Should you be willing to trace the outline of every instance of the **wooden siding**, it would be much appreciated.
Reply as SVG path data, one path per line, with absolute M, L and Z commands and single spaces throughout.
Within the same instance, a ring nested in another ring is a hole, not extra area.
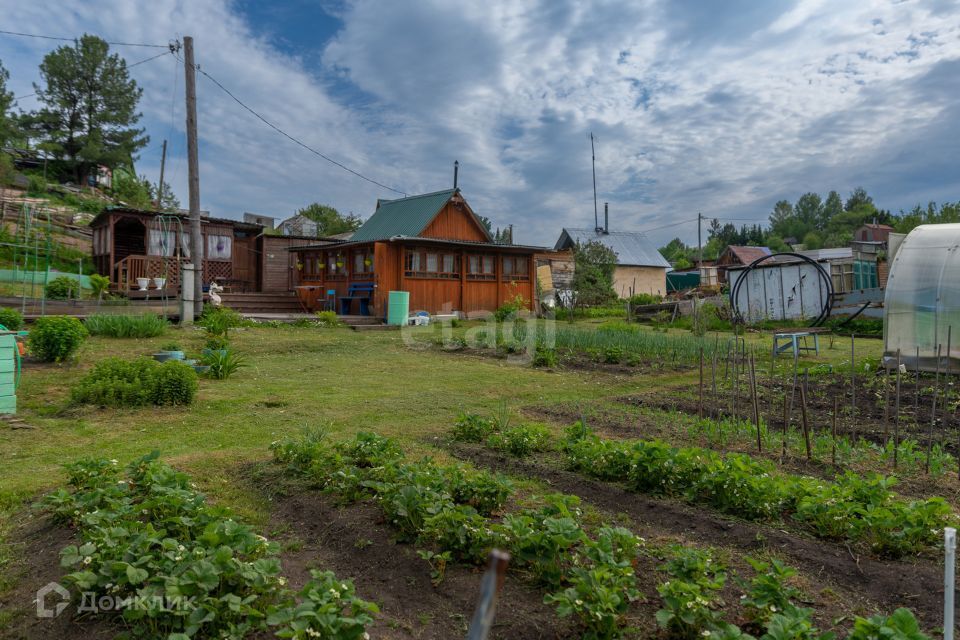
M 478 225 L 475 219 L 468 211 L 465 204 L 452 201 L 446 204 L 420 235 L 422 237 L 483 242 L 488 241 L 483 231 Z
M 400 243 L 377 242 L 374 246 L 374 277 L 375 289 L 370 311 L 376 317 L 386 317 L 388 292 L 397 290 L 408 291 L 410 295 L 410 307 L 412 311 L 423 310 L 433 314 L 457 311 L 471 315 L 491 312 L 518 295 L 522 296 L 528 308 L 536 309 L 534 276 L 517 282 L 501 276 L 502 255 L 519 256 L 528 261 L 528 274 L 535 274 L 533 254 L 501 253 L 495 248 L 485 247 L 488 253 L 496 256 L 496 280 L 470 280 L 465 277 L 467 252 L 461 247 L 447 245 L 436 250 L 457 253 L 461 262 L 461 278 L 405 277 L 403 267 L 404 251 L 407 247 Z M 299 272 L 298 283 L 313 289 L 300 289 L 299 294 L 312 311 L 322 308 L 329 289 L 335 291 L 335 297 L 345 296 L 351 283 L 370 282 L 370 277 L 354 278 L 347 267 L 346 277 L 331 279 L 323 272 L 312 271 L 307 267 L 323 257 L 322 249 L 298 253 L 306 268 Z M 411 241 L 410 247 L 418 246 Z
M 297 255 L 289 251 L 290 247 L 306 245 L 317 242 L 313 240 L 282 236 L 262 235 L 260 239 L 260 263 L 261 279 L 259 285 L 259 290 L 265 292 L 279 292 L 292 291 L 295 281 Z

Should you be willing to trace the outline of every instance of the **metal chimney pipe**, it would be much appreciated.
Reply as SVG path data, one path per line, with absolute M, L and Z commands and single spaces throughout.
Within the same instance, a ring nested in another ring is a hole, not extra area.
M 605 234 L 609 234 L 609 203 L 605 202 L 604 214 L 605 218 L 604 231 Z
M 458 176 L 459 162 L 455 159 L 454 166 L 454 176 L 453 185 L 454 189 L 457 189 L 458 185 Z

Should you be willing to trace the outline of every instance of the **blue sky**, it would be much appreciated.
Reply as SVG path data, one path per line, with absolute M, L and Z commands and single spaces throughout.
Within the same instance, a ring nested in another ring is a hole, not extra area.
M 593 224 L 589 132 L 597 136 L 597 179 L 600 202 L 610 201 L 612 228 L 647 231 L 659 245 L 676 235 L 695 243 L 697 212 L 738 222 L 763 221 L 778 199 L 794 200 L 805 191 L 868 189 L 880 206 L 896 211 L 922 202 L 960 199 L 960 100 L 960 4 L 951 0 L 733 0 L 721 3 L 710 0 L 403 2 L 296 0 L 290 2 L 122 0 L 31 2 L 0 0 L 0 29 L 69 37 L 88 31 L 113 41 L 161 43 L 193 34 L 200 65 L 268 119 L 320 151 L 385 184 L 413 194 L 449 187 L 455 158 L 461 162 L 461 187 L 476 211 L 502 226 L 514 223 L 518 242 L 551 245 L 562 227 Z M 202 78 L 198 78 L 202 205 L 222 217 L 239 217 L 245 210 L 282 217 L 315 200 L 366 217 L 389 192 L 350 175 L 280 137 Z M 137 171 L 157 180 L 162 139 L 169 138 L 168 177 L 182 202 L 187 202 L 182 71 L 170 55 L 131 69 L 144 91 L 141 107 L 151 144 L 141 152 Z M 31 93 L 39 62 L 54 42 L 0 35 L 0 58 L 11 74 L 10 87 L 19 97 Z M 118 47 L 130 64 L 153 55 L 150 49 Z M 23 98 L 21 108 L 35 108 L 33 98 Z

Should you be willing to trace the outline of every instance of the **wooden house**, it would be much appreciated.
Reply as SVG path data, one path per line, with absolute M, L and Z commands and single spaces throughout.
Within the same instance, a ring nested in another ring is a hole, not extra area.
M 575 246 L 589 242 L 597 242 L 607 247 L 617 255 L 617 263 L 613 277 L 613 287 L 619 298 L 628 298 L 636 294 L 664 295 L 666 291 L 666 273 L 671 267 L 669 263 L 642 232 L 617 231 L 609 232 L 609 225 L 595 229 L 575 228 L 563 228 L 554 250 L 572 250 Z
M 291 251 L 299 257 L 298 269 L 299 279 L 298 294 L 307 308 L 341 310 L 342 299 L 357 289 L 369 290 L 371 316 L 386 316 L 389 291 L 407 291 L 410 295 L 410 311 L 422 310 L 432 314 L 459 312 L 466 315 L 492 311 L 519 295 L 530 309 L 536 292 L 534 255 L 544 248 L 493 243 L 490 233 L 474 213 L 457 188 L 442 191 L 392 200 L 378 200 L 375 213 L 346 241 L 334 244 L 291 247 Z M 360 312 L 359 305 L 349 301 L 352 313 Z
M 149 293 L 155 288 L 155 278 L 165 278 L 166 294 L 175 295 L 179 289 L 180 262 L 190 262 L 190 224 L 188 216 L 181 214 L 164 214 L 127 208 L 111 207 L 100 213 L 90 224 L 93 236 L 93 258 L 98 273 L 110 278 L 112 288 L 121 293 L 136 295 L 138 278 L 151 278 Z M 292 291 L 295 284 L 296 260 L 289 252 L 290 246 L 320 243 L 323 239 L 265 235 L 263 225 L 237 220 L 203 217 L 201 221 L 203 255 L 203 283 L 206 288 L 214 280 L 233 291 L 246 292 L 279 292 Z
M 729 245 L 720 255 L 716 262 L 718 281 L 722 284 L 728 281 L 727 270 L 732 267 L 746 266 L 758 259 L 765 256 L 771 255 L 771 251 L 768 247 L 760 246 L 747 246 Z

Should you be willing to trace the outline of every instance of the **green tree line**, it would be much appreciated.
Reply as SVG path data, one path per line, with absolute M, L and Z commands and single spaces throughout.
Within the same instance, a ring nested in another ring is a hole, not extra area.
M 919 224 L 930 224 L 960 222 L 960 202 L 938 204 L 930 201 L 926 206 L 918 205 L 907 212 L 901 211 L 897 214 L 877 207 L 872 198 L 863 188 L 857 187 L 844 201 L 837 191 L 830 191 L 824 199 L 817 193 L 809 192 L 801 195 L 795 203 L 784 200 L 776 202 L 765 226 L 761 224 L 737 226 L 729 222 L 722 224 L 719 219 L 711 219 L 707 229 L 707 241 L 703 247 L 703 260 L 715 260 L 729 245 L 767 246 L 773 251 L 788 251 L 796 245 L 802 245 L 804 249 L 814 249 L 849 246 L 855 230 L 865 224 L 875 222 L 892 226 L 896 232 L 907 233 Z M 687 244 L 678 237 L 659 249 L 666 259 L 678 270 L 695 267 L 698 256 L 697 246 Z

